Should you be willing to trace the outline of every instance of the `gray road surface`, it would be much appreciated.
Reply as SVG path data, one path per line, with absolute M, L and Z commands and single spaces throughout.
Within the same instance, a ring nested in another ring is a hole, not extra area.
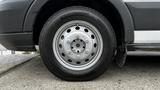
M 52 75 L 45 67 L 40 57 L 37 57 L 33 59 L 33 60 L 10 71 L 5 75 L 1 76 L 0 81 L 0 90 L 159 90 L 160 88 L 160 57 L 128 57 L 126 66 L 121 69 L 116 67 L 115 65 L 112 65 L 106 73 L 100 77 L 95 80 L 86 82 L 67 82 L 59 79 Z
M 36 54 L 15 54 L 13 55 L 0 55 L 0 73 L 1 75 L 4 71 L 5 72 L 14 67 L 25 62 L 34 57 L 38 55 Z

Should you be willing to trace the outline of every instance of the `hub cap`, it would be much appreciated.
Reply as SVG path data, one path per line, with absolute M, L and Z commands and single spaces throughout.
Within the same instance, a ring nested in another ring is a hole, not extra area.
M 56 57 L 59 63 L 63 65 L 66 68 L 73 70 L 84 70 L 94 66 L 99 59 L 102 53 L 103 49 L 103 43 L 102 38 L 99 32 L 96 27 L 95 27 L 91 24 L 87 22 L 79 20 L 74 20 L 76 21 L 71 21 L 66 23 L 59 28 L 55 35 L 53 42 L 53 50 Z

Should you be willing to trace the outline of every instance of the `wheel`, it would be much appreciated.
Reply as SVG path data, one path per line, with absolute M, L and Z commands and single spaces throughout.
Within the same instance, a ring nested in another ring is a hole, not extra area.
M 47 21 L 42 30 L 39 41 L 40 52 L 43 60 L 47 68 L 55 75 L 60 78 L 64 80 L 71 81 L 83 81 L 90 80 L 94 79 L 104 73 L 108 66 L 112 61 L 115 53 L 116 51 L 116 39 L 112 27 L 106 18 L 98 12 L 90 8 L 79 6 L 72 6 L 74 7 L 69 7 L 59 11 L 55 14 Z

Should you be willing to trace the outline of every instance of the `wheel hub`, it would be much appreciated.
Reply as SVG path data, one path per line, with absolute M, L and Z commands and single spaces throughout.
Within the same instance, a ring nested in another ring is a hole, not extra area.
M 64 33 L 63 36 L 64 34 L 64 39 L 62 40 L 60 40 L 60 44 L 61 42 L 63 47 L 64 45 L 62 52 L 67 54 L 66 55 L 66 56 L 73 61 L 78 61 L 82 63 L 80 64 L 84 64 L 83 61 L 84 60 L 88 58 L 91 53 L 91 52 L 95 52 L 93 45 L 94 42 L 96 42 L 96 40 L 92 40 L 87 33 L 83 32 L 80 30 L 77 31 L 73 29 L 77 27 L 75 26 L 74 26 L 69 29 L 73 30 L 69 33 Z M 80 29 L 83 28 L 85 27 L 79 26 Z M 72 64 L 75 62 L 71 62 Z
M 76 38 L 78 39 L 73 40 L 71 44 L 71 48 L 72 52 L 78 54 L 83 53 L 86 48 L 86 43 L 81 39 Z

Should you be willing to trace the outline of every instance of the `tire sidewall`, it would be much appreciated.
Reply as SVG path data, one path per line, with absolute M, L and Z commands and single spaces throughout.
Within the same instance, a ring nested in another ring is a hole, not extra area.
M 114 54 L 116 47 L 116 42 L 115 35 L 111 26 L 107 19 L 97 12 L 96 11 L 89 8 L 83 7 L 71 7 L 60 11 L 55 14 L 48 20 L 43 29 L 41 33 L 39 42 L 40 48 L 40 52 L 44 62 L 49 70 L 57 76 L 64 79 L 72 79 L 76 78 L 85 79 L 93 78 L 101 74 L 105 71 L 107 67 L 113 59 Z M 80 71 L 74 71 L 66 68 L 59 63 L 54 54 L 53 49 L 53 42 L 54 36 L 59 28 L 64 24 L 70 21 L 74 21 L 72 20 L 80 20 L 88 22 L 95 26 L 99 31 L 102 37 L 103 41 L 103 51 L 101 56 L 97 63 L 95 65 L 88 69 Z

